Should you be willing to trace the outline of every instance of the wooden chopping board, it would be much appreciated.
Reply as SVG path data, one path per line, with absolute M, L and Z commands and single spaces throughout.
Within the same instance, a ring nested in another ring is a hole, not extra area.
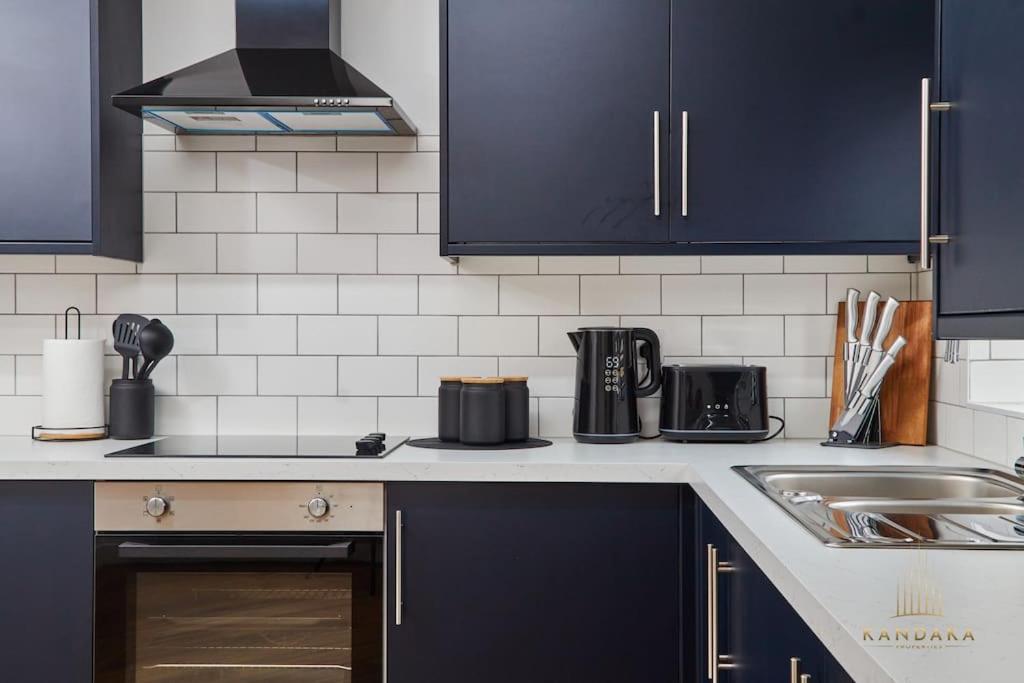
M 884 381 L 881 393 L 882 432 L 883 441 L 909 445 L 925 445 L 927 441 L 929 400 L 933 361 L 932 301 L 905 301 L 895 315 L 891 331 L 884 344 L 887 349 L 896 337 L 903 336 L 908 342 Z M 842 411 L 844 390 L 843 345 L 846 339 L 846 302 L 840 302 L 838 310 L 833 374 L 830 425 L 834 423 Z M 863 320 L 865 302 L 860 302 L 858 324 Z M 884 298 L 879 307 L 879 315 L 884 304 Z

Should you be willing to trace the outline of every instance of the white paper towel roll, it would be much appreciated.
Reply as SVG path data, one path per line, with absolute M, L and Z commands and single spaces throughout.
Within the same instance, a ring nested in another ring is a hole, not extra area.
M 43 341 L 43 427 L 47 429 L 65 429 L 99 427 L 105 425 L 104 396 L 104 377 L 103 340 L 75 340 L 52 339 Z

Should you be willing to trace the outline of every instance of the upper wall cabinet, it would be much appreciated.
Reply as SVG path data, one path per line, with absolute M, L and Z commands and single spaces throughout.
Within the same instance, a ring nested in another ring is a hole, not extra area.
M 1024 64 L 1024 3 L 1014 0 L 942 0 L 940 79 L 932 98 L 932 120 L 937 132 L 937 232 L 949 242 L 934 246 L 937 335 L 942 338 L 1024 339 L 1024 230 L 1024 136 L 1020 132 L 1020 114 L 1024 106 L 1024 90 L 1021 82 Z
M 920 228 L 920 82 L 934 71 L 935 0 L 611 0 L 599 4 L 583 0 L 442 0 L 442 252 L 448 254 L 915 253 Z
M 0 7 L 0 169 L 0 253 L 44 253 L 93 254 L 141 260 L 142 210 L 141 121 L 111 106 L 111 95 L 141 81 L 141 3 L 136 0 L 5 0 Z

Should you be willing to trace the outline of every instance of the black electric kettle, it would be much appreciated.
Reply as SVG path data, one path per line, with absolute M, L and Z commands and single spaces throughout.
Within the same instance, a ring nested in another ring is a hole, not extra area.
M 577 352 L 576 387 L 573 420 L 573 435 L 577 441 L 587 443 L 627 443 L 639 437 L 641 430 L 637 399 L 654 394 L 660 388 L 661 378 L 660 341 L 651 329 L 640 328 L 586 327 L 567 333 Z M 643 379 L 638 377 L 638 358 L 644 359 L 646 368 Z

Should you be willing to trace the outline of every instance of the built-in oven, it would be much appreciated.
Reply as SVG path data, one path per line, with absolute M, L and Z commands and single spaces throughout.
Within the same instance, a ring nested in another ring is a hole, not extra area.
M 302 483 L 151 483 L 105 482 L 96 484 L 95 683 L 381 683 L 383 675 L 383 487 L 374 483 L 330 484 Z

